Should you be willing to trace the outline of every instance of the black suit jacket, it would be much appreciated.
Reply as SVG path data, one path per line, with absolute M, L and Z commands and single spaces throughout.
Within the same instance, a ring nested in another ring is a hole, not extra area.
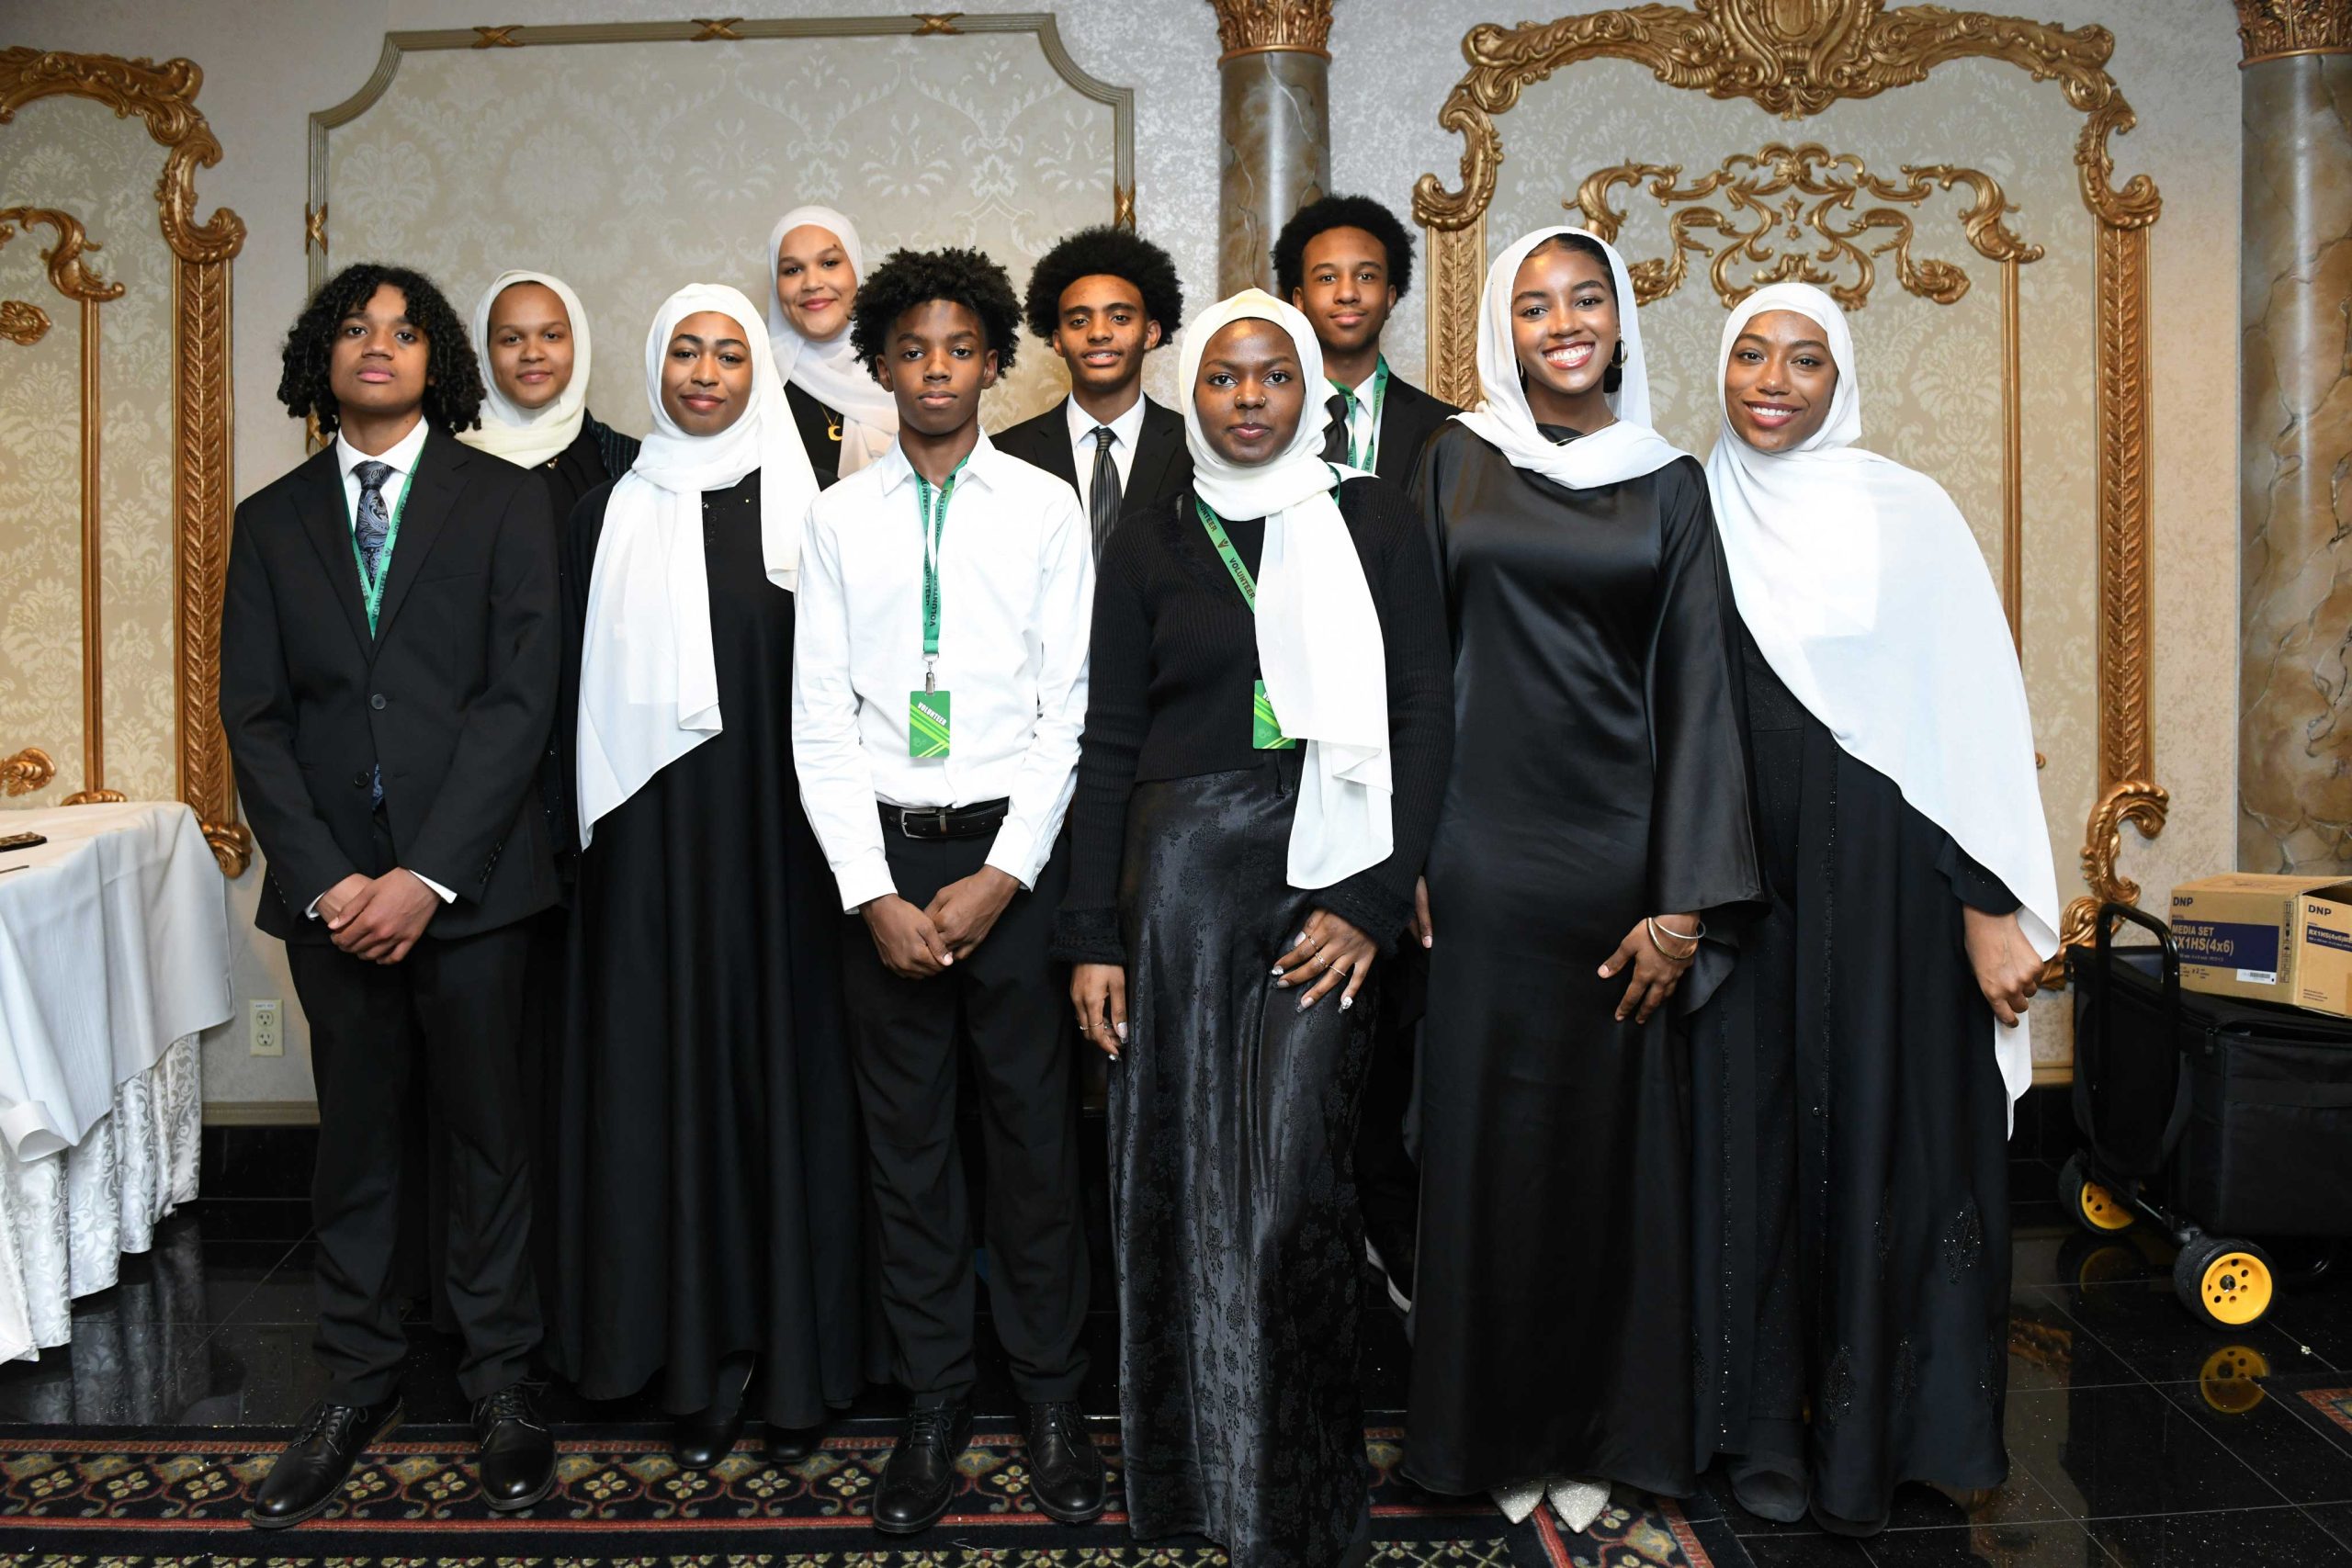
M 1374 457 L 1375 475 L 1402 488 L 1410 488 L 1423 445 L 1459 410 L 1392 374 L 1383 405 L 1379 438 Z
M 1179 413 L 1146 397 L 1144 419 L 1133 463 L 1122 490 L 1122 513 L 1181 492 L 1192 480 L 1193 464 L 1186 446 L 1183 420 Z M 1069 436 L 1065 400 L 1058 400 L 1043 412 L 990 437 L 996 447 L 1056 475 L 1077 489 L 1078 479 Z
M 268 863 L 255 925 L 286 942 L 329 942 L 324 924 L 305 913 L 318 897 L 355 872 L 380 874 L 368 784 L 380 761 L 386 820 L 398 863 L 455 892 L 457 899 L 435 914 L 427 935 L 457 938 L 502 927 L 551 905 L 557 895 L 547 827 L 532 788 L 555 714 L 561 642 L 552 517 L 546 486 L 536 474 L 435 432 L 426 439 L 402 513 L 372 640 L 353 550 L 350 513 L 332 445 L 236 507 L 222 616 L 220 711 L 244 812 Z

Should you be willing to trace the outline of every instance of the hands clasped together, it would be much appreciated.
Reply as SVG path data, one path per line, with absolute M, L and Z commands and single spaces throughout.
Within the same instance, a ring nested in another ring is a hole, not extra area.
M 870 900 L 860 908 L 878 954 L 887 968 L 904 978 L 918 979 L 936 976 L 959 958 L 968 957 L 988 935 L 1020 886 L 1012 875 L 993 866 L 983 866 L 978 872 L 941 887 L 929 905 L 920 909 L 895 894 Z
M 316 908 L 339 949 L 365 961 L 385 964 L 402 962 L 441 906 L 439 897 L 413 873 L 396 867 L 379 878 L 353 873 L 320 897 Z

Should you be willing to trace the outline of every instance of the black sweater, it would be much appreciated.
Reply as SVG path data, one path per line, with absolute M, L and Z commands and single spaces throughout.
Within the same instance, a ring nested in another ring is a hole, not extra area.
M 1129 798 L 1135 784 L 1263 767 L 1300 753 L 1253 749 L 1248 715 L 1258 671 L 1253 616 L 1199 520 L 1191 488 L 1125 516 L 1101 558 L 1091 646 L 1090 699 L 1071 820 L 1072 876 L 1057 925 L 1055 956 L 1074 962 L 1125 963 L 1116 908 Z M 1338 493 L 1382 626 L 1390 717 L 1394 850 L 1388 860 L 1318 892 L 1316 904 L 1354 925 L 1389 952 L 1411 919 L 1414 886 L 1432 836 L 1450 766 L 1453 722 L 1451 655 L 1442 597 L 1426 537 L 1405 493 L 1383 479 L 1365 478 L 1348 481 Z M 1236 550 L 1255 574 L 1263 543 L 1263 520 L 1224 520 Z

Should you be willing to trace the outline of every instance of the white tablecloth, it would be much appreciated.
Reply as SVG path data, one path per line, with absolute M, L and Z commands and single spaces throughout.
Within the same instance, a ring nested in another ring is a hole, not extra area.
M 0 855 L 0 1145 L 18 1159 L 33 1159 L 78 1145 L 114 1105 L 117 1088 L 153 1067 L 175 1043 L 231 1018 L 226 884 L 189 807 L 170 801 L 0 812 L 0 832 L 35 831 L 48 835 L 48 844 Z
M 148 1251 L 155 1222 L 197 1194 L 202 1100 L 198 1032 L 231 1018 L 226 884 L 190 808 L 173 801 L 0 812 L 0 833 L 40 831 L 50 843 L 0 855 L 0 1360 L 21 1359 L 72 1338 L 72 1300 L 116 1284 L 121 1253 Z

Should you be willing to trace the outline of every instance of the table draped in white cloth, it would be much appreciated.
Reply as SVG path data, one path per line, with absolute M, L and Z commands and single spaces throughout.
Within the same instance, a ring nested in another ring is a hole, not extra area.
M 121 1253 L 148 1250 L 155 1222 L 195 1195 L 202 1103 L 198 1033 L 232 1016 L 225 884 L 191 810 L 180 803 L 130 803 L 0 813 L 0 832 L 40 831 L 50 843 L 0 856 L 0 1359 L 25 1358 L 72 1337 L 71 1300 L 115 1284 Z

